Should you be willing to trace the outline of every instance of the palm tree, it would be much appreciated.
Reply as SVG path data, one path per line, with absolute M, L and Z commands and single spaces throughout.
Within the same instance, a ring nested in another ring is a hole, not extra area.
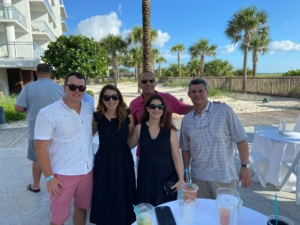
M 246 93 L 247 73 L 247 68 L 248 52 L 252 37 L 251 33 L 255 30 L 259 30 L 267 24 L 268 18 L 267 12 L 263 10 L 259 12 L 256 6 L 249 6 L 243 8 L 239 11 L 234 14 L 231 20 L 228 21 L 227 27 L 225 31 L 226 36 L 230 38 L 234 44 L 235 44 L 241 41 L 244 48 L 243 76 L 243 80 L 242 93 Z
M 122 39 L 120 35 L 108 34 L 110 35 L 108 35 L 100 40 L 100 42 L 104 47 L 106 49 L 107 53 L 111 55 L 112 64 L 113 68 L 114 80 L 114 84 L 117 88 L 117 75 L 118 71 L 117 60 L 117 52 L 125 52 L 127 47 L 127 42 Z
M 143 72 L 150 71 L 152 70 L 151 65 L 152 65 L 151 44 L 151 26 L 150 13 L 151 11 L 150 0 L 142 0 L 142 14 L 143 34 Z
M 185 48 L 183 44 L 175 44 L 173 47 L 172 45 L 171 52 L 177 52 L 178 65 L 179 77 L 181 77 L 181 63 L 180 52 L 186 51 L 185 50 Z
M 199 73 L 200 75 L 200 63 L 199 61 L 194 59 L 195 60 L 192 60 L 187 63 L 187 67 L 189 72 L 192 77 L 196 77 Z
M 159 65 L 159 77 L 161 77 L 161 64 L 163 63 L 167 63 L 166 59 L 162 56 L 159 56 L 156 60 L 156 61 Z
M 152 51 L 152 61 L 153 59 L 152 64 L 153 72 L 155 72 L 155 66 L 156 60 L 160 55 L 160 53 L 158 49 L 156 48 L 152 48 L 151 53 Z
M 198 59 L 196 58 L 200 57 L 200 77 L 202 77 L 204 73 L 204 69 L 205 61 L 204 63 L 205 56 L 211 56 L 215 57 L 216 55 L 217 45 L 214 44 L 210 45 L 209 44 L 209 40 L 204 38 L 203 39 L 199 39 L 198 42 L 197 42 L 188 49 L 189 53 L 190 54 L 192 59 Z

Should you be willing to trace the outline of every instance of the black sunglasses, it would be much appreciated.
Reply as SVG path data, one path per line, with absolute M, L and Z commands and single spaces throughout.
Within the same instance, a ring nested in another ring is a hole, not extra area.
M 145 84 L 149 81 L 150 83 L 154 83 L 155 81 L 155 79 L 145 79 L 140 81 L 142 82 L 140 83 Z
M 86 87 L 81 85 L 79 86 L 77 86 L 73 84 L 70 84 L 65 86 L 68 86 L 70 91 L 75 91 L 78 87 L 78 89 L 80 92 L 84 92 L 86 89 Z
M 114 95 L 109 96 L 111 95 L 104 95 L 103 97 L 104 101 L 110 101 L 111 97 L 113 100 L 119 100 L 119 95 L 117 94 L 112 94 Z
M 164 105 L 162 104 L 157 104 L 159 105 L 153 104 L 152 104 L 148 105 L 149 110 L 150 109 L 154 109 L 158 108 L 159 110 L 163 110 L 164 109 Z

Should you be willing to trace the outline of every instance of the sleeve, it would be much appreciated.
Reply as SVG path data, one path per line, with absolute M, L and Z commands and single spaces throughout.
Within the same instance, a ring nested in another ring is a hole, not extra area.
M 247 139 L 247 135 L 244 128 L 234 111 L 228 105 L 227 109 L 228 117 L 227 122 L 230 130 L 232 141 L 237 143 L 246 139 Z
M 189 147 L 189 139 L 186 133 L 186 129 L 185 127 L 186 123 L 184 117 L 181 123 L 181 128 L 180 132 L 179 145 L 182 150 L 190 150 Z
M 27 101 L 27 89 L 28 85 L 24 87 L 18 97 L 16 101 L 15 105 L 25 108 L 28 108 Z
M 54 130 L 55 126 L 54 123 L 44 111 L 40 110 L 36 118 L 36 121 L 34 131 L 34 139 L 37 140 L 51 140 Z
M 167 98 L 164 98 L 169 102 L 168 107 L 170 107 L 169 111 L 172 113 L 177 113 L 175 114 L 183 115 L 183 113 L 187 110 L 188 106 L 188 105 L 183 102 L 182 102 L 178 99 L 172 95 L 170 94 L 166 94 L 168 95 Z

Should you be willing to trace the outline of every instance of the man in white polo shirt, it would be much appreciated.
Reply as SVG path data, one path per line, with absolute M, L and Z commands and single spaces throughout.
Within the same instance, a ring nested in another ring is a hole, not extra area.
M 233 142 L 236 142 L 240 156 L 241 162 L 241 168 L 239 174 L 239 178 L 242 182 L 242 186 L 246 188 L 251 184 L 252 178 L 249 166 L 249 154 L 248 145 L 246 140 L 247 136 L 243 127 L 233 110 L 226 104 L 215 104 L 207 100 L 208 90 L 208 85 L 205 80 L 199 78 L 192 80 L 189 84 L 189 90 L 188 94 L 194 105 L 194 109 L 183 118 L 181 127 L 180 140 L 180 147 L 182 150 L 183 161 L 185 170 L 188 168 L 191 160 L 191 172 L 192 182 L 199 186 L 197 197 L 202 198 L 216 199 L 216 190 L 221 187 L 236 188 L 236 171 L 233 158 Z
M 92 149 L 92 122 L 93 108 L 90 103 L 82 101 L 86 86 L 85 77 L 81 73 L 72 72 L 66 76 L 65 80 L 64 89 L 66 97 L 40 110 L 37 116 L 34 134 L 36 156 L 47 181 L 47 188 L 50 195 L 50 199 L 51 225 L 57 225 L 64 224 L 68 219 L 70 215 L 70 205 L 74 196 L 74 211 L 73 220 L 75 225 L 81 225 L 86 224 L 86 210 L 90 208 L 92 192 L 92 173 L 94 157 Z

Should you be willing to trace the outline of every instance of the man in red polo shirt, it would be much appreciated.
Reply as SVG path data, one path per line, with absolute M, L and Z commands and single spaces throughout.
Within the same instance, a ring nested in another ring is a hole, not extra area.
M 175 113 L 181 115 L 185 115 L 192 110 L 194 106 L 192 105 L 188 105 L 182 102 L 172 95 L 168 93 L 159 92 L 155 90 L 156 83 L 155 79 L 155 75 L 151 72 L 143 72 L 140 76 L 138 85 L 142 90 L 142 94 L 136 98 L 132 100 L 129 107 L 134 118 L 134 124 L 136 125 L 140 123 L 140 117 L 142 113 L 145 101 L 149 98 L 149 96 L 155 93 L 163 97 L 166 102 L 168 112 L 170 113 L 170 117 L 172 117 L 172 113 Z M 136 154 L 138 158 L 139 156 L 140 150 L 138 145 L 137 153 Z

